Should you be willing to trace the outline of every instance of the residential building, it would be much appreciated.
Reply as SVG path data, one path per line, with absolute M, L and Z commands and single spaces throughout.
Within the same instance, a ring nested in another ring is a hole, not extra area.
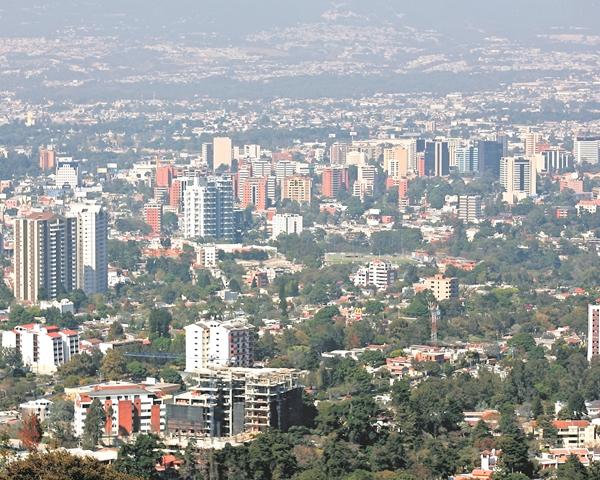
M 282 188 L 281 199 L 287 199 L 301 203 L 310 203 L 312 194 L 312 178 L 299 175 L 292 175 L 292 176 L 284 178 L 282 184 Z
M 165 187 L 170 188 L 174 179 L 175 175 L 173 166 L 170 164 L 166 165 L 157 165 L 156 172 L 156 178 L 155 185 L 158 187 Z
M 50 170 L 54 169 L 55 165 L 55 151 L 51 149 L 44 149 L 40 151 L 40 169 L 45 170 Z
M 279 183 L 285 178 L 296 174 L 297 166 L 296 162 L 291 161 L 287 160 L 280 160 L 275 166 L 275 175 Z
M 500 181 L 501 185 L 505 190 L 503 198 L 510 203 L 535 195 L 537 190 L 537 184 L 535 159 L 519 157 L 502 157 L 500 167 Z
M 202 157 L 204 162 L 208 165 L 209 169 L 209 170 L 214 171 L 214 150 L 213 143 L 203 143 L 202 146 Z
M 73 204 L 70 208 L 68 216 L 76 218 L 77 226 L 77 288 L 82 289 L 88 295 L 93 295 L 97 293 L 105 293 L 108 289 L 108 213 L 101 205 L 89 204 Z
M 212 366 L 228 366 L 251 367 L 254 363 L 254 326 L 249 324 L 245 320 L 221 321 L 210 319 L 183 327 L 186 333 L 186 372 L 193 372 L 199 369 L 208 368 Z
M 425 159 L 425 175 L 439 177 L 448 175 L 450 171 L 449 169 L 450 165 L 449 151 L 447 142 L 439 141 L 433 142 L 426 142 Z
M 395 178 L 403 176 L 407 176 L 410 168 L 410 150 L 402 146 L 395 146 L 393 147 L 384 149 L 383 154 L 384 155 L 383 162 L 383 169 L 390 177 Z
M 272 225 L 272 238 L 275 239 L 281 234 L 300 234 L 303 230 L 303 218 L 301 215 L 291 214 L 277 214 L 273 216 Z
M 396 273 L 391 263 L 386 260 L 376 260 L 371 262 L 365 267 L 359 268 L 358 272 L 354 274 L 353 279 L 355 285 L 360 286 L 373 286 L 380 290 L 384 290 L 395 282 L 396 278 Z
M 348 168 L 343 166 L 336 166 L 332 167 L 327 167 L 322 170 L 322 196 L 325 198 L 329 198 L 333 199 L 337 198 L 338 194 L 341 190 L 347 190 L 349 186 L 348 172 Z
M 244 181 L 242 189 L 241 199 L 243 207 L 252 206 L 256 207 L 256 211 L 264 211 L 268 208 L 267 187 L 267 178 L 249 178 Z
M 370 197 L 374 196 L 375 186 L 374 182 L 371 180 L 357 180 L 353 185 L 352 195 L 358 197 L 362 200 L 366 197 Z
M 41 422 L 48 418 L 50 412 L 50 408 L 53 402 L 44 398 L 40 398 L 42 399 L 33 400 L 19 405 L 19 409 L 21 410 L 21 417 L 25 418 L 30 415 L 36 415 Z
M 431 291 L 435 298 L 439 301 L 446 300 L 452 298 L 458 298 L 459 294 L 458 289 L 458 278 L 454 277 L 447 277 L 442 274 L 437 274 L 433 277 L 430 277 L 425 279 L 426 288 Z
M 478 221 L 483 218 L 482 205 L 482 200 L 481 196 L 477 195 L 460 195 L 458 201 L 458 218 L 465 222 L 469 222 Z
M 259 369 L 241 368 L 221 368 L 216 370 L 199 368 L 191 378 L 198 383 L 186 392 L 176 396 L 172 404 L 167 405 L 167 433 L 174 436 L 191 436 L 205 438 L 213 438 L 230 437 L 244 433 L 254 434 L 264 432 L 271 427 L 285 432 L 292 426 L 302 424 L 302 389 L 298 382 L 299 372 L 295 370 L 266 368 Z
M 348 146 L 346 143 L 336 142 L 331 145 L 330 150 L 330 165 L 345 165 L 347 160 L 346 158 L 348 150 Z
M 165 430 L 166 420 L 166 408 L 160 391 L 154 392 L 148 390 L 142 385 L 123 383 L 108 383 L 94 386 L 93 390 L 77 394 L 75 398 L 74 426 L 75 434 L 80 437 L 83 433 L 85 420 L 92 402 L 97 398 L 101 403 L 104 410 L 112 409 L 113 415 L 107 417 L 103 429 L 103 435 L 110 438 L 127 437 L 137 433 L 154 433 L 159 434 Z
M 183 196 L 183 214 L 184 234 L 185 238 L 205 237 L 209 236 L 218 239 L 231 239 L 234 235 L 234 220 L 232 182 L 230 178 L 226 177 L 208 176 L 210 177 L 194 177 L 186 187 Z
M 575 162 L 578 164 L 585 162 L 589 164 L 597 164 L 599 160 L 600 141 L 600 137 L 582 136 L 576 136 L 574 140 L 574 154 Z
M 529 132 L 525 134 L 524 142 L 525 146 L 525 157 L 532 157 L 540 152 L 539 147 L 542 140 L 542 134 L 538 132 Z
M 232 142 L 231 138 L 227 137 L 213 137 L 213 170 L 216 171 L 220 169 L 220 167 L 225 166 L 228 171 L 231 167 L 232 159 Z
M 404 178 L 398 180 L 399 206 L 402 211 L 409 205 L 409 199 L 407 194 L 408 192 L 408 179 Z
M 77 219 L 52 213 L 32 213 L 28 217 L 16 219 L 14 223 L 14 268 L 15 274 L 14 293 L 16 300 L 36 302 L 40 300 L 55 298 L 61 288 L 71 291 L 77 288 Z
M 593 357 L 600 355 L 600 305 L 588 305 L 588 331 L 587 354 L 588 361 L 591 361 Z
M 55 326 L 35 324 L 18 325 L 13 330 L 2 332 L 2 347 L 7 348 L 14 348 L 20 352 L 25 365 L 29 366 L 37 373 L 51 373 L 56 371 L 57 367 L 70 360 L 74 355 L 79 353 L 79 337 L 77 332 L 70 330 L 61 330 Z
M 212 268 L 216 267 L 218 258 L 218 254 L 217 249 L 215 245 L 211 245 L 203 244 L 196 248 L 197 257 L 196 261 L 196 265 L 200 267 Z
M 244 155 L 245 157 L 256 158 L 261 158 L 261 149 L 260 145 L 256 144 L 247 144 L 243 146 L 244 150 Z
M 55 182 L 57 189 L 62 189 L 67 188 L 74 189 L 81 186 L 81 173 L 80 164 L 72 159 L 71 157 L 59 157 L 57 161 Z
M 160 234 L 162 231 L 163 205 L 157 202 L 151 202 L 144 205 L 144 222 L 148 224 L 152 229 L 152 234 Z

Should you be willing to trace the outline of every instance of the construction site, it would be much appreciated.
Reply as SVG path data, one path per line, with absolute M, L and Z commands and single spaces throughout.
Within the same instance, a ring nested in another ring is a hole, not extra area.
M 292 426 L 301 424 L 302 408 L 302 387 L 298 384 L 299 371 L 291 369 L 268 369 L 216 367 L 212 369 L 196 370 L 190 379 L 193 386 L 186 392 L 174 397 L 173 403 L 167 405 L 167 416 L 166 435 L 173 437 L 190 437 L 216 439 L 265 432 L 270 426 L 285 432 Z

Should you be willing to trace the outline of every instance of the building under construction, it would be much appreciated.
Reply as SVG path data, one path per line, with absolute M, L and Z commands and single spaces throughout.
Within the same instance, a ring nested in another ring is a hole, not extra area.
M 173 398 L 173 403 L 167 405 L 167 424 L 166 433 L 175 436 L 193 436 L 207 438 L 231 437 L 239 434 L 265 432 L 269 426 L 285 432 L 292 426 L 301 424 L 302 414 L 302 389 L 298 384 L 299 371 L 291 369 L 263 369 L 218 367 L 213 369 L 197 370 L 192 377 L 196 385 L 186 392 Z

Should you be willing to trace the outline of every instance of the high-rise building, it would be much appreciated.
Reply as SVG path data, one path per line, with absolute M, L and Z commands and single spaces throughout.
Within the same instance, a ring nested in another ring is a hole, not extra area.
M 470 147 L 464 147 L 456 148 L 455 151 L 456 167 L 458 171 L 462 173 L 467 172 L 477 172 L 479 167 L 478 162 L 478 147 L 468 146 Z
M 149 225 L 152 229 L 152 234 L 159 234 L 162 232 L 163 210 L 163 204 L 156 202 L 151 202 L 144 205 L 144 219 L 145 223 Z
M 214 170 L 214 152 L 213 143 L 203 143 L 202 146 L 202 157 L 204 161 L 208 166 L 211 171 Z
M 43 170 L 50 170 L 54 169 L 55 165 L 55 154 L 54 150 L 48 149 L 40 150 L 40 168 Z
M 242 320 L 229 321 L 205 320 L 185 327 L 186 339 L 186 371 L 191 372 L 213 366 L 227 366 L 250 367 L 254 365 L 254 326 Z
M 279 182 L 285 178 L 296 174 L 297 167 L 296 162 L 291 161 L 287 160 L 280 160 L 275 166 L 275 174 L 278 181 Z
M 579 164 L 585 162 L 589 164 L 597 164 L 599 161 L 600 137 L 592 137 L 576 136 L 574 140 L 574 152 L 575 162 Z
M 59 157 L 57 160 L 57 164 L 55 182 L 58 189 L 68 188 L 73 189 L 81 186 L 81 171 L 79 163 L 74 161 L 71 157 Z
M 301 203 L 311 203 L 312 189 L 312 178 L 300 175 L 293 175 L 283 179 L 282 186 L 282 190 L 281 199 L 287 199 Z
M 237 176 L 238 182 L 238 199 L 243 191 L 243 186 L 245 181 L 253 176 L 252 171 L 252 164 L 244 164 L 238 168 Z
M 425 175 L 439 177 L 449 175 L 449 151 L 447 142 L 439 141 L 433 142 L 426 142 L 425 159 Z
M 500 132 L 496 134 L 496 141 L 502 145 L 502 157 L 504 157 L 508 156 L 508 136 L 506 133 Z
M 272 165 L 271 161 L 265 160 L 258 160 L 256 161 L 252 161 L 251 166 L 252 164 L 252 174 L 257 177 L 264 177 L 272 174 Z
M 591 361 L 593 357 L 600 355 L 600 305 L 588 305 L 588 322 L 587 357 L 588 361 Z
M 255 206 L 257 211 L 264 211 L 268 208 L 267 187 L 267 179 L 263 178 L 247 178 L 243 184 L 241 197 L 242 205 L 244 208 L 250 205 Z
M 433 276 L 425 279 L 426 288 L 432 292 L 437 301 L 446 300 L 452 298 L 458 298 L 459 292 L 458 287 L 459 285 L 458 278 L 454 277 L 447 277 L 442 274 L 437 274 Z
M 168 164 L 169 165 L 161 165 L 157 166 L 156 171 L 156 180 L 155 185 L 158 187 L 171 187 L 173 180 L 175 176 L 174 174 L 174 170 L 172 165 Z
M 329 198 L 333 199 L 337 198 L 338 194 L 341 190 L 347 190 L 349 186 L 348 172 L 348 168 L 343 166 L 335 166 L 323 168 L 322 175 L 322 196 L 325 198 Z
M 459 195 L 458 210 L 458 218 L 466 222 L 470 222 L 477 221 L 483 218 L 482 209 L 482 200 L 481 196 L 477 195 Z
M 230 169 L 232 162 L 232 142 L 231 138 L 227 137 L 214 137 L 213 140 L 213 168 L 215 172 L 223 165 Z
M 303 218 L 301 215 L 293 214 L 277 214 L 273 216 L 272 223 L 272 238 L 275 239 L 281 234 L 300 234 L 303 230 Z
M 20 301 L 30 301 L 35 303 L 41 300 L 55 298 L 62 289 L 68 292 L 77 288 L 77 219 L 56 214 L 45 213 L 33 213 L 26 218 L 16 219 L 14 225 L 14 269 L 15 273 L 14 292 L 15 298 Z
M 570 169 L 573 167 L 573 155 L 562 148 L 554 147 L 553 148 L 545 149 L 540 152 L 544 158 L 544 165 L 545 171 L 553 172 Z
M 233 201 L 232 183 L 230 178 L 224 177 L 211 176 L 207 177 L 194 177 L 186 187 L 183 195 L 184 231 L 185 238 L 205 237 L 209 236 L 218 239 L 231 239 L 234 235 L 234 224 Z
M 88 295 L 93 295 L 97 293 L 105 293 L 108 289 L 108 215 L 106 210 L 99 205 L 89 204 L 73 204 L 68 215 L 77 219 L 77 288 L 82 289 Z
M 481 174 L 485 171 L 491 171 L 493 178 L 498 179 L 500 178 L 500 161 L 503 156 L 504 147 L 503 144 L 495 141 L 482 141 L 477 142 L 478 160 L 478 170 Z
M 346 165 L 346 158 L 348 150 L 348 146 L 346 143 L 336 142 L 331 145 L 330 150 L 330 165 Z
M 254 144 L 246 144 L 248 145 L 244 145 L 244 156 L 247 157 L 259 159 L 261 156 L 261 149 L 260 145 Z
M 361 268 L 354 274 L 353 281 L 356 286 L 373 286 L 380 290 L 384 290 L 395 282 L 396 278 L 396 273 L 391 262 L 384 260 L 376 260 L 371 262 L 366 266 Z
M 174 207 L 178 207 L 182 204 L 183 192 L 187 183 L 188 179 L 185 177 L 181 178 L 175 178 L 169 191 L 169 205 Z
M 399 201 L 399 205 L 401 208 L 406 206 L 404 201 L 407 197 L 408 187 L 408 179 L 404 178 L 402 178 L 398 180 Z
M 384 161 L 383 168 L 390 177 L 395 178 L 407 175 L 410 168 L 410 150 L 402 146 L 395 146 L 395 147 L 383 149 Z M 394 160 L 394 172 L 391 172 L 392 167 L 390 162 Z
M 516 157 L 502 157 L 500 167 L 500 182 L 505 191 L 503 195 L 506 201 L 513 203 L 515 199 L 520 200 L 535 195 L 537 190 L 536 165 L 535 159 Z
M 539 145 L 542 139 L 542 134 L 537 132 L 529 132 L 525 134 L 525 142 L 524 140 L 525 148 L 525 157 L 531 157 L 539 153 Z

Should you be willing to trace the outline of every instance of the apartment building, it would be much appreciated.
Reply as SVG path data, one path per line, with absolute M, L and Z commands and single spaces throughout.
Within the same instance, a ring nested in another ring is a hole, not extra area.
M 380 290 L 384 290 L 395 282 L 396 278 L 396 272 L 393 268 L 392 263 L 386 260 L 376 260 L 371 262 L 366 266 L 361 268 L 354 274 L 353 279 L 355 285 L 360 286 L 373 286 Z
M 282 188 L 281 199 L 287 199 L 301 203 L 310 203 L 312 194 L 312 179 L 301 175 L 293 175 L 283 179 L 282 184 Z
M 290 234 L 294 233 L 299 234 L 303 231 L 303 218 L 301 215 L 293 214 L 277 214 L 273 216 L 272 225 L 272 238 L 275 239 L 281 234 Z
M 207 177 L 196 177 L 190 180 L 184 191 L 183 214 L 184 234 L 185 238 L 205 237 L 209 236 L 218 239 L 232 239 L 234 234 L 234 220 L 232 183 L 230 177 L 222 177 L 211 176 Z
M 446 300 L 452 298 L 458 298 L 459 294 L 458 289 L 458 278 L 454 277 L 447 277 L 442 274 L 437 274 L 433 277 L 430 277 L 425 279 L 426 288 L 432 292 L 432 293 L 438 301 Z
M 157 202 L 151 202 L 144 205 L 144 222 L 149 225 L 152 229 L 152 234 L 160 234 L 162 231 L 163 209 L 163 205 Z

